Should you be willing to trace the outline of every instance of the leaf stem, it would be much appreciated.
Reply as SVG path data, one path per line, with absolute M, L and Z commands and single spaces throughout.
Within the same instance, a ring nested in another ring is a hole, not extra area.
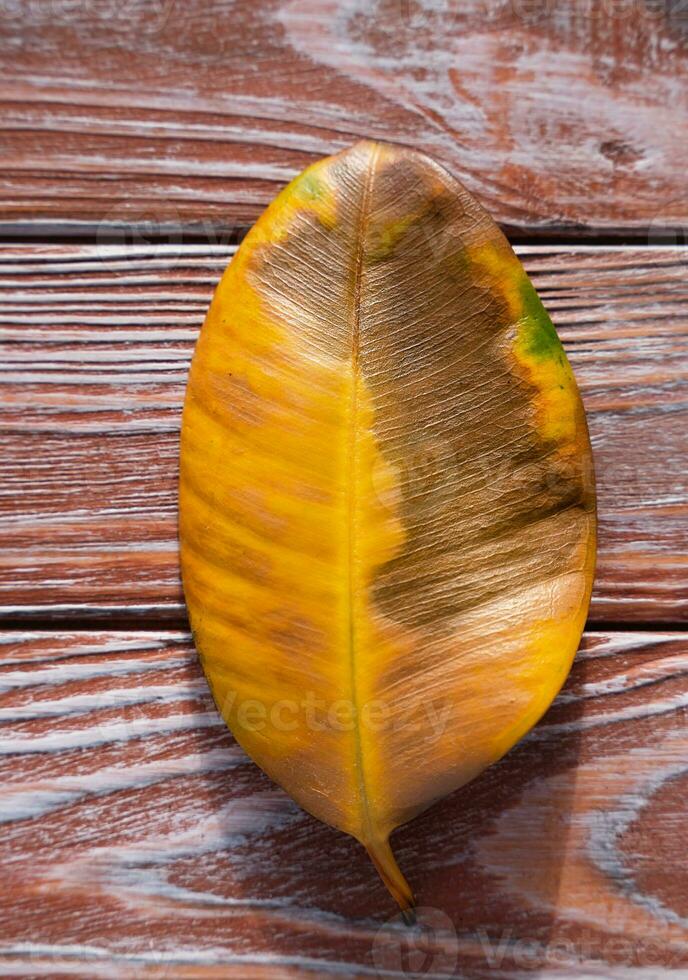
M 415 920 L 415 899 L 410 887 L 398 866 L 388 839 L 366 844 L 366 849 L 382 880 L 402 911 L 403 918 L 407 925 L 412 925 Z

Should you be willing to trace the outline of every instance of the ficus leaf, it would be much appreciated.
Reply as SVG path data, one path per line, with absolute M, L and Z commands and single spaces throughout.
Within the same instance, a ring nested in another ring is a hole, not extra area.
M 259 765 L 313 815 L 361 840 L 402 910 L 412 907 L 412 894 L 388 846 L 390 832 L 500 758 L 543 714 L 568 674 L 586 617 L 594 567 L 595 513 L 591 451 L 581 400 L 561 343 L 523 268 L 494 222 L 462 186 L 431 160 L 414 152 L 367 142 L 311 166 L 279 195 L 248 234 L 217 288 L 194 355 L 184 409 L 181 453 L 180 528 L 183 581 L 195 642 L 216 703 L 238 741 Z

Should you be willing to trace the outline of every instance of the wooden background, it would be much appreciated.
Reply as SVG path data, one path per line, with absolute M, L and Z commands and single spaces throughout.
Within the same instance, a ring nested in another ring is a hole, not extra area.
M 162 0 L 0 0 L 0 439 L 3 477 L 0 489 L 0 976 L 293 978 L 316 977 L 614 978 L 636 980 L 688 976 L 688 247 L 688 2 L 681 0 Z M 359 846 L 300 812 L 239 750 L 215 713 L 188 637 L 178 574 L 175 489 L 181 402 L 191 350 L 213 288 L 244 230 L 283 184 L 308 163 L 365 136 L 422 148 L 440 159 L 484 202 L 510 235 L 565 340 L 588 409 L 599 483 L 600 563 L 588 627 L 570 679 L 547 716 L 499 765 L 398 832 L 395 847 L 423 908 L 417 929 L 404 928 Z

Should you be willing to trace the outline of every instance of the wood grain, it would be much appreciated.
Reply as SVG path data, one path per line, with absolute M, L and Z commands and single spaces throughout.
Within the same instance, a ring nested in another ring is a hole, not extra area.
M 182 622 L 183 606 L 178 574 L 176 489 L 180 412 L 191 349 L 214 286 L 233 249 L 221 246 L 7 246 L 0 260 L 0 336 L 4 341 L 1 363 L 0 445 L 5 476 L 0 494 L 0 611 L 4 616 L 32 615 L 160 618 Z M 685 463 L 688 440 L 688 324 L 687 251 L 679 249 L 560 248 L 524 247 L 518 250 L 558 327 L 579 380 L 589 416 L 597 472 L 601 543 L 591 620 L 598 622 L 676 622 L 685 617 L 688 606 L 688 480 Z
M 51 630 L 0 632 L 0 976 L 276 980 L 300 977 L 665 980 L 688 975 L 688 863 L 686 859 L 688 656 L 688 520 L 688 199 L 685 186 L 685 119 L 688 106 L 688 20 L 684 0 L 339 0 L 92 0 L 0 0 L 0 236 L 55 242 L 0 250 L 0 619 L 46 624 Z M 358 844 L 306 816 L 243 755 L 218 717 L 186 631 L 178 574 L 176 481 L 180 412 L 190 353 L 212 291 L 238 237 L 288 179 L 314 160 L 363 137 L 416 147 L 440 159 L 516 236 L 569 243 L 582 237 L 671 247 L 528 246 L 518 249 L 565 341 L 589 414 L 599 484 L 600 552 L 591 626 L 563 691 L 541 724 L 498 765 L 397 833 L 395 847 L 422 904 L 419 929 L 405 930 Z M 92 245 L 54 245 L 79 234 Z
M 688 105 L 688 21 L 684 3 L 647 0 L 471 0 L 462 4 L 429 0 L 265 0 L 193 0 L 94 0 L 0 0 L 0 218 L 14 233 L 37 219 L 51 235 L 77 229 L 136 236 L 121 223 L 172 233 L 180 226 L 250 224 L 280 186 L 307 164 L 364 136 L 425 149 L 447 165 L 507 227 L 525 234 L 632 234 L 653 240 L 666 234 L 686 243 L 688 200 L 685 191 L 685 116 Z
M 625 978 L 677 976 L 688 967 L 688 863 L 677 842 L 684 833 L 687 778 L 688 633 L 588 633 L 563 691 L 542 722 L 503 761 L 396 833 L 396 847 L 418 894 L 425 931 L 404 929 L 359 844 L 308 817 L 239 751 L 212 705 L 189 638 L 184 632 L 126 632 L 5 633 L 0 648 L 0 770 L 2 778 L 0 861 L 0 975 L 127 977 L 457 976 L 511 978 L 524 976 Z

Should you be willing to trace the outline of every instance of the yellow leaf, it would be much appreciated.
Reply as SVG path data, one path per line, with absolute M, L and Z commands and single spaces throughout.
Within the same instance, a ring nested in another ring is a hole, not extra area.
M 594 568 L 595 514 L 591 452 L 582 402 L 559 339 L 518 259 L 490 217 L 461 185 L 427 157 L 367 141 L 310 167 L 277 197 L 245 239 L 217 288 L 194 355 L 183 416 L 180 493 L 180 527 L 183 581 L 195 641 L 216 703 L 240 744 L 265 771 L 316 817 L 360 839 L 402 910 L 414 901 L 389 847 L 389 833 L 499 759 L 543 714 L 566 677 L 585 622 Z

